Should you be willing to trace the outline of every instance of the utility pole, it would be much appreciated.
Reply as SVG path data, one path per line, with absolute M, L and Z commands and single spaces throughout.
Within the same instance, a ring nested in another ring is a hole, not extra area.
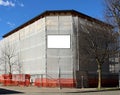
M 84 76 L 82 74 L 81 79 L 81 88 L 84 88 Z
M 60 59 L 60 54 L 59 56 L 60 50 L 58 50 L 58 71 L 59 83 L 59 89 L 62 89 L 61 84 L 61 72 Z
M 118 71 L 119 75 L 118 73 L 119 79 L 119 87 L 120 89 L 120 69 L 119 72 Z M 118 67 L 120 68 L 120 66 Z
M 61 70 L 59 65 L 59 88 L 62 89 L 61 86 Z

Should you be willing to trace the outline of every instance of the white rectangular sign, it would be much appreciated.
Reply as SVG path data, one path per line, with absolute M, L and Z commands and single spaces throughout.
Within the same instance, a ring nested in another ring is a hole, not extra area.
M 70 48 L 70 35 L 48 35 L 47 38 L 47 44 L 48 48 Z

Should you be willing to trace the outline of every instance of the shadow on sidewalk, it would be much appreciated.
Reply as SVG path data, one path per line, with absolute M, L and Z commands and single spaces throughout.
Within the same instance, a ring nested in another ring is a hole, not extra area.
M 7 94 L 15 94 L 15 95 L 20 93 L 24 93 L 22 92 L 15 91 L 13 90 L 9 90 L 1 88 L 0 89 L 0 95 Z
M 103 92 L 107 91 L 105 92 L 110 91 L 118 91 L 119 90 L 120 91 L 119 87 L 118 89 L 106 89 L 96 90 L 98 89 L 94 90 L 86 90 L 82 91 L 82 90 L 74 92 L 65 92 L 68 93 L 89 93 L 92 92 L 90 93 L 95 92 Z

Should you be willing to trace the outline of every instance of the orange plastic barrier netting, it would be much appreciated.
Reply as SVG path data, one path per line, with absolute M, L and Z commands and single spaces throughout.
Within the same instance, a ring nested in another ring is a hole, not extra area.
M 34 82 L 35 86 L 42 87 L 60 87 L 58 86 L 65 87 L 71 87 L 69 88 L 74 87 L 75 87 L 75 80 L 73 79 L 66 79 L 62 78 L 60 79 L 56 79 L 52 80 L 54 79 L 50 79 L 42 78 L 44 79 L 38 78 L 35 79 L 35 84 Z
M 75 87 L 75 80 L 74 79 L 66 78 L 55 79 L 41 78 L 36 78 L 34 84 L 34 86 L 43 87 L 67 87 L 68 88 Z M 29 86 L 30 84 L 30 75 L 28 74 L 4 74 L 0 76 L 0 82 L 5 86 Z
M 1 74 L 0 76 L 0 83 L 3 83 L 4 82 L 4 78 Z
M 3 74 L 1 79 L 1 77 L 0 77 L 4 86 L 29 86 L 30 84 L 30 75 L 28 74 Z

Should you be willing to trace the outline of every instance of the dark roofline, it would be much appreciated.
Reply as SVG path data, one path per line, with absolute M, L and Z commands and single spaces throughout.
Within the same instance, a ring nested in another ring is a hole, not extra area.
M 71 15 L 78 16 L 82 18 L 86 19 L 90 21 L 93 21 L 97 23 L 109 26 L 113 27 L 112 26 L 106 23 L 101 21 L 89 16 L 74 10 L 51 10 L 53 11 L 49 10 L 51 11 L 46 11 L 37 16 L 30 20 L 19 26 L 13 30 L 9 32 L 4 35 L 3 34 L 3 38 L 4 38 L 12 34 L 25 27 L 26 26 L 31 24 L 39 19 L 49 15 L 51 13 L 55 14 L 56 13 L 71 13 Z

